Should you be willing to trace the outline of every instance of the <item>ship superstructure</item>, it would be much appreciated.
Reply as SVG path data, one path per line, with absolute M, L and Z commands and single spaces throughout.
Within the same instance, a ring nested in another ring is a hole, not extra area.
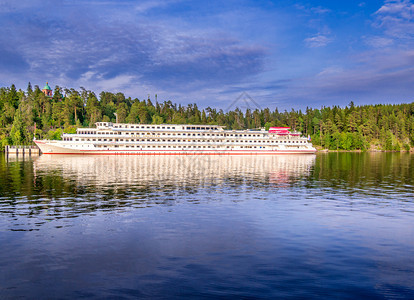
M 307 138 L 302 136 L 300 132 L 291 132 L 288 127 L 271 127 L 268 132 L 264 129 L 258 130 L 225 130 L 223 126 L 215 125 L 162 124 L 158 125 L 152 124 L 130 124 L 106 122 L 97 122 L 95 128 L 78 128 L 76 134 L 62 134 L 62 140 L 34 140 L 44 154 L 100 154 L 107 155 L 111 154 L 140 155 L 157 155 L 161 154 L 168 155 L 213 155 L 228 154 L 232 155 L 265 154 L 316 153 L 315 149 Z

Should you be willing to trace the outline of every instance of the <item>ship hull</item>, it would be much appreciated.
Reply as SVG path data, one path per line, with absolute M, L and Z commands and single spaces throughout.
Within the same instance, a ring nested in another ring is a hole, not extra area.
M 309 149 L 286 149 L 264 150 L 260 149 L 242 150 L 233 149 L 229 150 L 216 149 L 202 150 L 186 150 L 180 149 L 174 150 L 150 149 L 152 150 L 132 149 L 113 149 L 109 148 L 104 150 L 100 149 L 88 150 L 90 149 L 74 149 L 69 147 L 65 147 L 60 144 L 59 141 L 34 141 L 43 154 L 50 155 L 275 155 L 298 154 L 315 154 L 317 150 L 313 148 Z

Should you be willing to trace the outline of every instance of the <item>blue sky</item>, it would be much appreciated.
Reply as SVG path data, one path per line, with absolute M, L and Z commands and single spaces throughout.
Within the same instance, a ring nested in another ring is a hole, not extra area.
M 358 105 L 373 103 L 401 103 L 414 101 L 414 0 L 378 1 L 288 1 L 244 1 L 187 1 L 183 0 L 125 1 L 72 0 L 60 1 L 21 0 L 17 1 L 0 0 L 0 86 L 7 86 L 14 82 L 18 88 L 25 89 L 29 81 L 42 87 L 47 80 L 51 85 L 77 89 L 81 87 L 98 92 L 102 91 L 123 92 L 128 96 L 142 98 L 158 94 L 158 101 L 169 100 L 183 104 L 196 102 L 201 107 L 211 106 L 225 108 L 243 92 L 247 92 L 262 108 L 297 109 L 336 105 L 343 106 L 352 101 Z

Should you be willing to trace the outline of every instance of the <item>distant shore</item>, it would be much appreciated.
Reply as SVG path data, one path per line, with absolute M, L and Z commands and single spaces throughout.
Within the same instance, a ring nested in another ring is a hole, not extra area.
M 394 150 L 381 150 L 377 149 L 359 150 L 336 150 L 322 149 L 318 149 L 317 147 L 317 151 L 318 153 L 322 153 L 327 152 L 325 153 L 332 152 L 355 152 L 357 153 L 368 152 L 372 153 L 377 152 L 385 152 L 402 153 L 414 153 L 414 148 L 413 148 L 409 150 L 402 150 L 398 151 Z

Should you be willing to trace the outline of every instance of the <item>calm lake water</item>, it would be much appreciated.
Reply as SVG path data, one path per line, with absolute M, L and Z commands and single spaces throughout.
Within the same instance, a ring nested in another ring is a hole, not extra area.
M 242 157 L 106 156 L 42 156 L 28 159 L 0 156 L 0 298 L 62 299 L 87 298 L 150 299 L 193 298 L 259 298 L 414 299 L 414 155 L 402 153 L 325 153 L 306 156 Z

